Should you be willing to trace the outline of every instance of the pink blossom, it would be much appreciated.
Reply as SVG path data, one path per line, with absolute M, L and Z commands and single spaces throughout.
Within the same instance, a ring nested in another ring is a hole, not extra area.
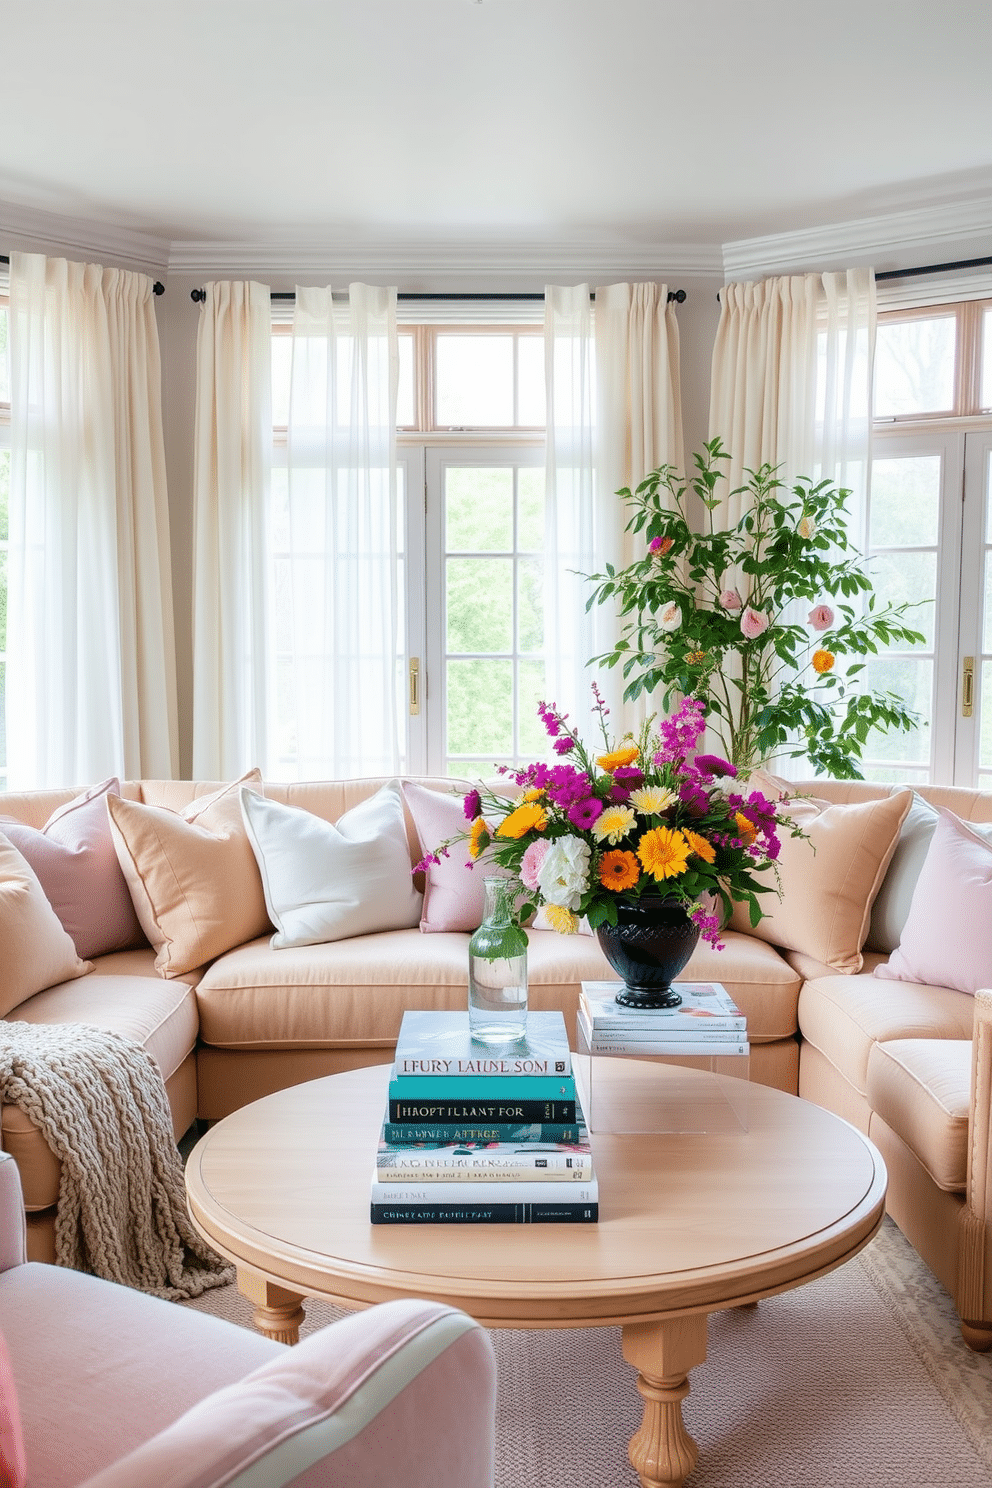
M 736 589 L 726 589 L 720 593 L 718 602 L 723 609 L 730 612 L 737 612 L 741 610 L 743 606 L 743 601 L 740 595 Z
M 811 609 L 808 616 L 808 623 L 815 630 L 819 632 L 825 631 L 834 623 L 834 612 L 831 607 L 825 604 L 820 604 Z
M 745 638 L 752 640 L 764 633 L 769 627 L 769 618 L 767 614 L 747 606 L 741 615 L 740 627 Z
M 550 846 L 550 841 L 546 839 L 533 842 L 526 850 L 521 861 L 519 872 L 520 879 L 528 889 L 537 890 L 538 886 L 538 875 L 545 856 Z

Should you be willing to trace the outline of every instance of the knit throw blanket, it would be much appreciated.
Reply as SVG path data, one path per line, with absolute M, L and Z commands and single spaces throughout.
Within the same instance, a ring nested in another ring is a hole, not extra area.
M 56 1262 L 170 1300 L 186 1300 L 234 1279 L 234 1272 L 194 1230 L 186 1206 L 182 1162 L 175 1143 L 169 1106 L 161 1073 L 145 1051 L 121 1035 L 86 1025 L 40 1025 L 2 1021 L 0 1025 L 0 1101 L 18 1105 L 35 1123 L 62 1165 L 55 1224 Z

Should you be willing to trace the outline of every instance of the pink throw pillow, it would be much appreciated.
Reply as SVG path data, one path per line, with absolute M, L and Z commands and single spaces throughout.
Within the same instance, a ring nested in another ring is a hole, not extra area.
M 435 865 L 430 865 L 427 872 L 420 928 L 422 932 L 474 931 L 482 921 L 485 901 L 484 878 L 494 867 L 466 866 L 470 862 L 467 843 L 458 843 Z M 410 781 L 404 781 L 403 791 L 417 830 L 422 855 L 436 851 L 441 843 L 466 830 L 469 824 L 464 816 L 463 795 L 432 790 Z
M 0 1335 L 0 1488 L 23 1488 L 27 1481 L 26 1455 L 14 1377 L 5 1342 Z
M 908 981 L 950 988 L 973 995 L 978 989 L 992 986 L 992 845 L 947 809 L 938 807 L 939 819 L 919 876 L 900 941 L 889 960 L 874 969 L 876 978 Z
M 63 927 L 71 937 L 80 958 L 86 960 L 132 946 L 144 939 L 114 844 L 106 802 L 108 795 L 120 796 L 120 780 L 112 778 L 92 788 L 56 810 L 41 831 L 8 818 L 0 820 L 4 835 L 13 843 L 32 868 Z

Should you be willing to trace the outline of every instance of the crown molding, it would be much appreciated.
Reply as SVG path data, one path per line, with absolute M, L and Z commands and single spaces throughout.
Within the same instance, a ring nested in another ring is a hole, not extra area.
M 168 265 L 170 273 L 211 277 L 250 276 L 297 277 L 324 276 L 388 278 L 405 290 L 437 288 L 433 281 L 459 279 L 476 288 L 478 280 L 506 282 L 510 290 L 566 279 L 593 280 L 615 277 L 673 281 L 680 275 L 723 277 L 723 263 L 719 244 L 656 244 L 570 240 L 507 243 L 495 237 L 478 242 L 357 240 L 317 241 L 301 236 L 266 242 L 173 242 Z
M 44 252 L 50 256 L 54 253 L 77 259 L 82 254 L 102 263 L 109 262 L 118 267 L 159 275 L 166 271 L 169 258 L 169 241 L 164 237 L 82 218 L 16 206 L 0 201 L 0 252 L 9 253 L 11 249 Z
M 804 230 L 728 242 L 723 245 L 724 269 L 728 280 L 825 267 L 830 262 L 846 268 L 856 261 L 868 261 L 876 271 L 903 266 L 914 253 L 938 260 L 941 245 L 957 244 L 952 257 L 981 256 L 987 252 L 992 230 L 992 196 L 988 195 L 965 201 L 889 213 Z M 975 253 L 965 252 L 962 247 L 975 238 Z

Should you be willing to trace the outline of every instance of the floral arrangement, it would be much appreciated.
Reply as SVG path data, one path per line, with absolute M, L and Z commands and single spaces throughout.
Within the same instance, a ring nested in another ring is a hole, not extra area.
M 748 902 L 752 926 L 762 918 L 758 895 L 775 890 L 756 876 L 774 865 L 780 850 L 779 828 L 801 835 L 761 791 L 742 792 L 735 787 L 736 767 L 727 760 L 694 751 L 705 727 L 705 709 L 699 700 L 686 700 L 675 715 L 656 724 L 649 718 L 638 735 L 611 744 L 606 725 L 608 711 L 594 682 L 595 711 L 603 730 L 604 750 L 593 756 L 556 708 L 541 702 L 539 713 L 559 762 L 500 769 L 516 788 L 514 799 L 475 788 L 464 797 L 465 831 L 417 864 L 424 871 L 456 842 L 466 841 L 471 865 L 485 855 L 513 878 L 516 929 L 543 907 L 550 927 L 564 933 L 575 932 L 583 915 L 592 929 L 617 922 L 617 902 L 657 893 L 680 902 L 705 939 L 720 948 L 719 931 L 735 900 Z
M 747 474 L 745 514 L 733 528 L 718 528 L 712 518 L 721 501 L 715 490 L 727 453 L 716 439 L 695 456 L 696 476 L 686 481 L 669 465 L 653 472 L 632 493 L 626 488 L 617 493 L 634 509 L 627 528 L 646 538 L 646 554 L 627 568 L 590 576 L 596 587 L 587 605 L 611 601 L 626 619 L 619 643 L 597 662 L 622 667 L 628 700 L 661 687 L 666 711 L 674 697 L 695 697 L 705 705 L 706 721 L 731 763 L 746 770 L 779 754 L 807 760 L 813 771 L 841 778 L 860 778 L 858 763 L 871 730 L 912 729 L 918 719 L 895 694 L 862 687 L 863 660 L 894 641 L 911 647 L 925 638 L 906 624 L 907 604 L 879 606 L 861 557 L 847 540 L 846 503 L 851 492 L 830 483 L 801 480 L 787 490 L 771 465 Z M 691 521 L 692 497 L 709 519 L 698 532 Z M 846 656 L 857 658 L 838 675 L 836 659 Z M 794 616 L 809 604 L 805 625 Z

